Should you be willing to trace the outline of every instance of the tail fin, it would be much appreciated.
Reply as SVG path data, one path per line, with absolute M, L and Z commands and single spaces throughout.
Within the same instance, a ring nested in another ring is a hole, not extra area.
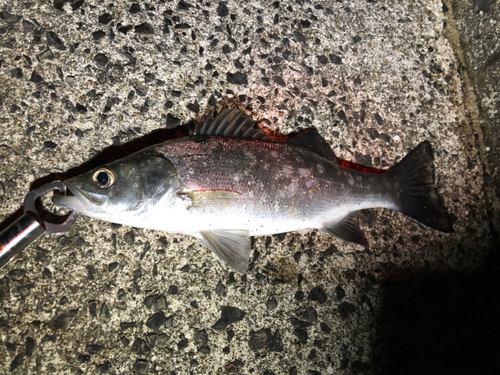
M 435 189 L 434 184 L 434 179 L 433 154 L 431 145 L 429 141 L 424 141 L 414 149 L 396 165 L 389 170 L 388 174 L 398 181 L 400 186 L 394 199 L 397 206 L 402 213 L 415 219 L 428 226 L 443 232 L 449 233 L 453 231 L 451 219 Z

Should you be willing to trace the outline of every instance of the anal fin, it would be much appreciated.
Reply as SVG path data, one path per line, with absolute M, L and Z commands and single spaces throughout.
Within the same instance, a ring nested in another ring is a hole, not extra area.
M 342 219 L 327 223 L 327 225 L 323 228 L 321 230 L 328 234 L 343 240 L 359 244 L 365 247 L 368 247 L 368 242 L 364 234 L 361 230 L 359 226 L 359 221 L 357 216 L 357 212 L 352 212 L 342 218 Z
M 201 240 L 209 249 L 225 262 L 233 269 L 240 274 L 244 274 L 247 270 L 250 257 L 250 248 L 251 242 L 248 230 L 215 230 L 211 231 L 200 231 Z

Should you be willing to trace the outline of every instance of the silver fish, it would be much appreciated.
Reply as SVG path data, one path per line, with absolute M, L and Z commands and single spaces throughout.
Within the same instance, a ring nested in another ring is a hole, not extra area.
M 327 142 L 313 128 L 289 142 L 274 142 L 263 130 L 255 127 L 255 122 L 237 108 L 225 108 L 215 118 L 211 117 L 191 136 L 167 141 L 150 147 L 64 182 L 74 196 L 53 196 L 54 203 L 91 217 L 127 225 L 195 236 L 238 273 L 246 273 L 250 255 L 250 236 L 265 235 L 316 228 L 341 239 L 367 246 L 367 241 L 358 224 L 357 211 L 367 208 L 383 207 L 399 211 L 428 226 L 444 232 L 452 232 L 451 221 L 434 187 L 433 155 L 430 143 L 426 141 L 420 144 L 399 163 L 383 174 L 364 173 L 341 167 Z

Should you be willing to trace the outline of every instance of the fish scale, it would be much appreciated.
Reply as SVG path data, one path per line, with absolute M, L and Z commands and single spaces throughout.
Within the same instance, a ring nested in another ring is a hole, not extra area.
M 364 175 L 360 172 L 343 169 L 336 162 L 325 159 L 319 155 L 297 147 L 290 146 L 285 143 L 274 143 L 250 139 L 214 137 L 207 137 L 203 142 L 194 142 L 189 138 L 167 142 L 157 147 L 156 151 L 161 154 L 173 164 L 183 184 L 185 191 L 231 191 L 239 194 L 240 198 L 236 200 L 220 200 L 212 202 L 211 207 L 205 207 L 203 216 L 197 211 L 189 210 L 184 213 L 191 224 L 190 228 L 196 233 L 207 221 L 211 221 L 211 229 L 232 229 L 247 228 L 251 235 L 278 233 L 317 227 L 321 224 L 340 216 L 345 216 L 348 212 L 376 205 L 390 208 L 394 206 L 390 197 L 394 189 L 385 188 L 385 175 Z M 226 215 L 230 220 L 215 220 L 211 215 Z M 177 221 L 184 221 L 181 217 L 177 217 Z M 285 177 L 284 169 L 288 171 Z

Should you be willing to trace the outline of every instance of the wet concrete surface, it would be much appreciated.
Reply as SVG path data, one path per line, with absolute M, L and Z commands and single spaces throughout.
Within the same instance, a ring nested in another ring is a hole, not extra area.
M 318 231 L 254 238 L 251 268 L 244 277 L 233 273 L 194 238 L 121 226 L 83 217 L 65 235 L 43 237 L 0 273 L 0 373 L 26 373 L 293 374 L 345 374 L 490 373 L 497 368 L 498 331 L 498 256 L 489 250 L 495 247 L 496 171 L 491 156 L 499 151 L 487 130 L 498 124 L 492 72 L 486 71 L 479 93 L 471 86 L 477 81 L 462 61 L 473 61 L 473 47 L 464 54 L 464 24 L 449 18 L 461 16 L 460 3 L 444 5 L 437 1 L 411 3 L 303 1 L 192 2 L 178 1 L 142 2 L 58 1 L 4 4 L 0 19 L 0 160 L 0 221 L 6 220 L 18 210 L 31 187 L 83 171 L 136 148 L 182 134 L 176 126 L 200 120 L 227 100 L 248 108 L 269 127 L 284 134 L 315 126 L 339 158 L 378 168 L 391 167 L 419 143 L 429 139 L 435 152 L 436 186 L 454 220 L 454 234 L 442 234 L 396 212 L 378 209 L 362 213 L 362 225 L 370 244 L 368 249 L 332 238 Z M 498 20 L 498 4 L 489 3 L 488 21 L 492 28 Z M 493 62 L 484 69 L 498 69 L 498 63 Z

